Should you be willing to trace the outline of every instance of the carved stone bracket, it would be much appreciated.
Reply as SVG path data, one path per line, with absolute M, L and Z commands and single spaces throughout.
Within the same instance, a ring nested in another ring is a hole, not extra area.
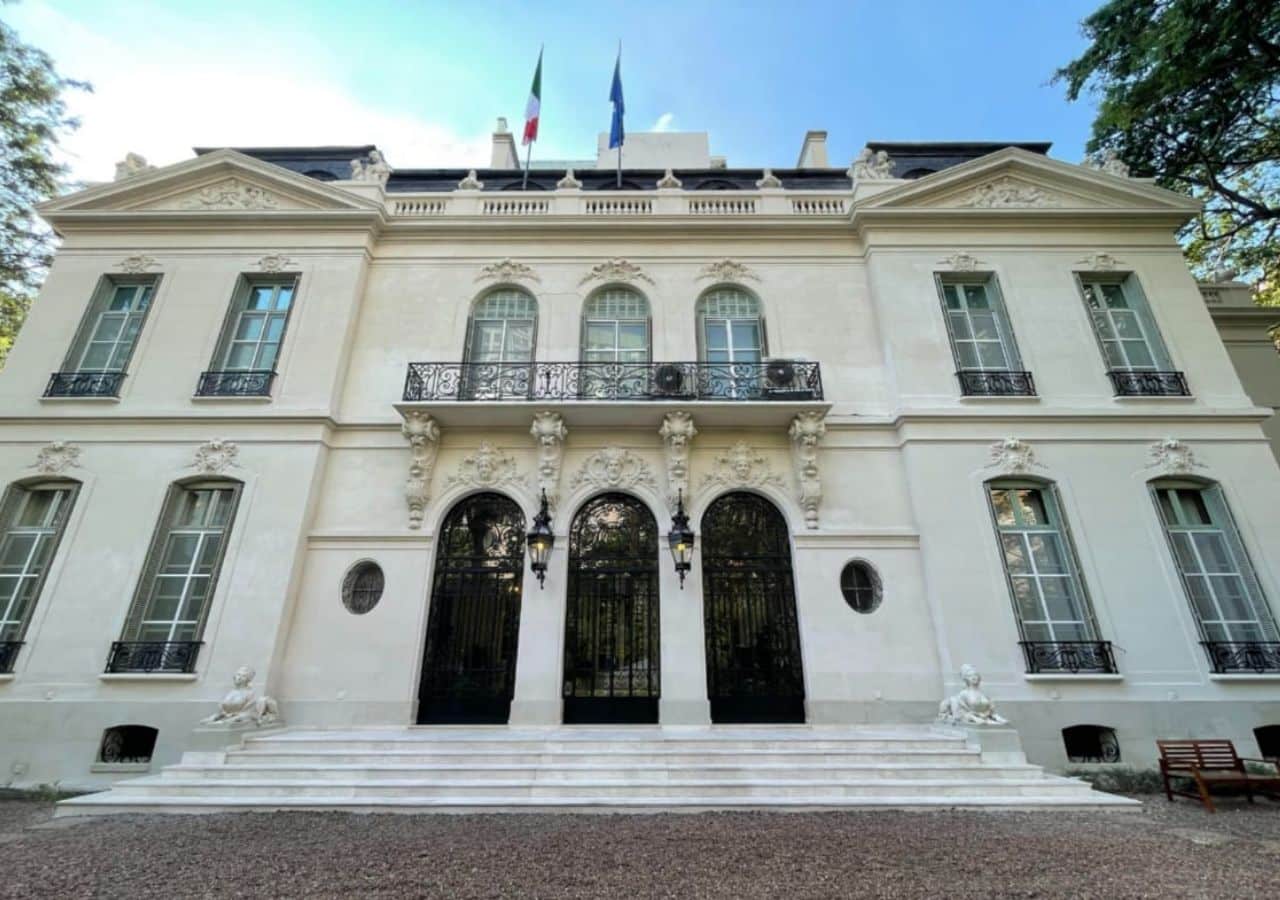
M 532 268 L 525 264 L 508 258 L 498 262 L 483 266 L 475 279 L 476 281 L 489 280 L 495 280 L 508 282 L 523 280 L 527 281 L 540 282 L 540 278 Z
M 158 264 L 156 260 L 149 256 L 140 254 L 127 257 L 117 264 L 117 267 L 130 274 L 142 274 Z
M 416 530 L 421 527 L 430 493 L 430 482 L 438 454 L 440 432 L 439 427 L 429 414 L 416 410 L 405 411 L 401 432 L 410 444 L 410 463 L 405 489 L 406 500 L 409 511 L 409 527 Z
M 744 441 L 738 441 L 725 452 L 715 456 L 711 471 L 704 476 L 699 486 L 699 491 L 704 492 L 713 488 L 759 487 L 770 485 L 780 488 L 784 487 L 782 477 L 774 472 L 767 458 L 755 448 Z
M 604 489 L 622 489 L 643 486 L 657 491 L 656 481 L 648 463 L 630 450 L 611 445 L 603 448 L 587 457 L 571 480 L 571 489 L 583 486 Z
M 1024 441 L 1011 437 L 994 443 L 990 446 L 989 461 L 986 468 L 995 468 L 1006 474 L 1023 474 L 1029 472 L 1034 468 L 1044 468 L 1037 460 L 1033 448 Z
M 446 483 L 446 487 L 481 487 L 490 488 L 517 484 L 521 481 L 515 458 L 509 454 L 504 453 L 489 441 L 481 441 L 476 451 L 461 461 L 455 474 L 450 476 Z
M 548 411 L 543 411 L 535 414 L 531 428 L 531 434 L 538 445 L 538 457 L 536 479 L 536 486 L 540 492 L 545 492 L 549 505 L 554 508 L 558 500 L 563 454 L 563 444 L 568 432 L 559 413 Z
M 740 282 L 746 280 L 760 281 L 759 276 L 749 267 L 742 263 L 727 258 L 707 264 L 702 268 L 697 276 L 697 280 L 713 279 L 724 282 Z
M 1158 469 L 1165 475 L 1183 475 L 1192 474 L 1195 469 L 1207 467 L 1196 459 L 1191 448 L 1183 442 L 1173 438 L 1167 438 L 1150 445 L 1148 468 Z
M 690 474 L 689 463 L 692 441 L 698 433 L 690 413 L 683 411 L 675 411 L 665 414 L 659 433 L 664 441 L 666 452 L 667 483 L 669 503 L 674 510 L 680 493 L 687 497 L 690 492 Z
M 580 280 L 579 285 L 584 285 L 592 281 L 619 282 L 627 282 L 642 281 L 652 285 L 653 281 L 639 266 L 624 259 L 613 259 L 601 263 L 595 266 Z
M 826 429 L 823 413 L 815 411 L 801 412 L 793 419 L 789 432 L 797 482 L 798 500 L 805 516 L 806 528 L 815 529 L 819 526 L 818 513 L 822 498 L 822 489 L 818 464 L 818 445 L 825 433 Z
M 65 441 L 53 441 L 40 449 L 37 454 L 36 462 L 30 468 L 37 469 L 40 473 L 50 475 L 60 475 L 70 468 L 78 468 L 81 450 L 78 446 Z
M 196 449 L 192 463 L 187 468 L 194 468 L 204 474 L 219 474 L 230 468 L 238 468 L 238 458 L 239 450 L 238 445 L 228 440 L 222 439 L 214 439 L 205 442 Z
M 1010 177 L 1005 176 L 980 185 L 960 198 L 957 204 L 962 207 L 987 208 L 1056 207 L 1061 205 L 1061 198 L 1036 186 Z
M 974 272 L 986 265 L 982 262 L 967 252 L 960 251 L 953 254 L 949 257 L 938 261 L 938 265 L 948 267 L 954 271 L 961 272 Z

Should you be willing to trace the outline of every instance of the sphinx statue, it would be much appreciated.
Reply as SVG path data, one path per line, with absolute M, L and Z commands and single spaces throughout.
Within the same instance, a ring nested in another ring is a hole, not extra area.
M 276 700 L 266 696 L 259 696 L 251 684 L 255 674 L 254 670 L 247 666 L 242 666 L 233 675 L 233 689 L 224 697 L 219 706 L 218 712 L 202 720 L 201 725 L 225 725 L 229 726 L 244 725 L 260 726 L 277 723 L 280 717 Z
M 981 676 L 972 665 L 966 664 L 961 667 L 960 672 L 964 687 L 954 695 L 942 701 L 938 715 L 939 722 L 951 725 L 1006 725 L 1009 721 L 996 713 L 993 701 L 980 689 Z

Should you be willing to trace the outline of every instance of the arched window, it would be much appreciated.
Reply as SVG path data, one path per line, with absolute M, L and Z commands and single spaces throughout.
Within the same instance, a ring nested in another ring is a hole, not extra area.
M 764 328 L 758 299 L 741 289 L 730 285 L 712 289 L 700 297 L 697 304 L 698 336 L 703 359 L 709 363 L 759 363 L 765 354 Z
M 472 312 L 467 336 L 466 361 L 470 363 L 527 363 L 532 361 L 537 317 L 537 304 L 532 296 L 521 290 L 510 288 L 500 288 L 487 294 L 476 303 Z
M 592 294 L 584 306 L 582 328 L 582 361 L 588 363 L 647 363 L 650 358 L 650 311 L 647 299 L 637 291 L 624 287 L 606 287 Z
M 1086 724 L 1067 727 L 1062 730 L 1065 751 L 1070 763 L 1117 763 L 1121 761 L 1120 747 L 1114 729 L 1104 726 Z

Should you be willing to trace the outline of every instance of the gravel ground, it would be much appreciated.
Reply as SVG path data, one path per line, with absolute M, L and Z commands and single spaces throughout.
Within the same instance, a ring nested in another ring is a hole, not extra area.
M 1280 803 L 1225 800 L 1215 816 L 1188 801 L 1170 804 L 1160 796 L 1136 812 L 884 811 L 791 814 L 717 813 L 682 815 L 357 815 L 334 813 L 259 813 L 201 816 L 142 816 L 50 821 L 49 803 L 0 801 L 0 897 L 485 897 L 602 898 L 789 897 L 1275 897 L 1280 896 Z

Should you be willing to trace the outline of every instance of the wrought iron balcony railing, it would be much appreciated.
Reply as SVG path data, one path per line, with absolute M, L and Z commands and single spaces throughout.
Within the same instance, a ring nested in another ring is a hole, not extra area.
M 208 397 L 213 396 L 264 397 L 269 395 L 276 372 L 269 370 L 228 370 L 226 371 L 206 371 L 201 374 L 196 391 L 196 396 Z
M 1259 674 L 1280 672 L 1280 642 L 1245 641 L 1241 642 L 1205 641 L 1201 643 L 1207 652 L 1213 672 L 1219 674 L 1255 673 Z
M 1029 674 L 1062 673 L 1113 674 L 1117 672 L 1111 642 L 1107 641 L 1020 641 Z
M 0 674 L 6 674 L 12 672 L 18 653 L 24 642 L 20 641 L 0 641 Z
M 57 372 L 52 374 L 44 394 L 45 397 L 117 397 L 126 373 L 117 371 L 88 371 L 84 372 Z
M 105 672 L 110 674 L 129 673 L 192 673 L 202 641 L 117 641 L 112 644 Z
M 964 396 L 1036 396 L 1035 387 L 1031 373 L 1023 371 L 963 370 L 956 373 Z
M 1117 396 L 1189 396 L 1190 392 L 1184 374 L 1178 371 L 1122 370 L 1114 369 L 1107 371 Z
M 560 401 L 767 401 L 821 400 L 823 396 L 819 363 L 796 360 L 773 360 L 756 363 L 666 362 L 652 363 L 480 363 L 426 362 L 409 364 L 403 396 L 404 401 L 490 401 L 497 400 Z

